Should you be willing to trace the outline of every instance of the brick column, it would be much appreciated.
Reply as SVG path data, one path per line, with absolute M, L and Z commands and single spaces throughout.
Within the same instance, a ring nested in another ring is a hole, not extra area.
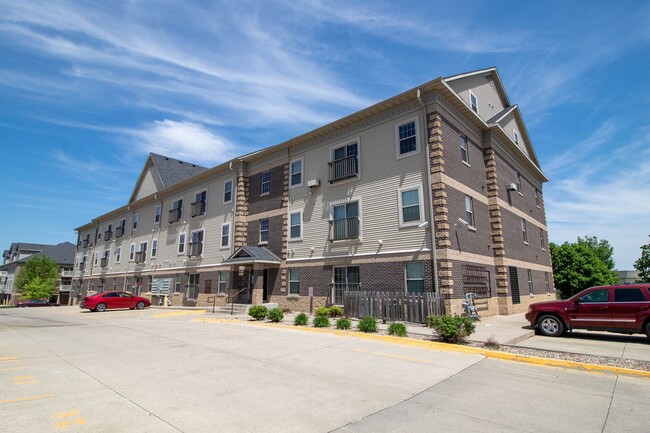
M 288 256 L 288 243 L 289 221 L 288 217 L 289 195 L 289 164 L 285 164 L 283 174 L 284 174 L 283 183 L 283 194 L 281 208 L 286 210 L 282 216 L 282 241 L 283 245 L 282 250 L 280 272 L 280 293 L 287 293 L 288 277 L 288 273 L 286 263 Z
M 507 268 L 504 263 L 505 251 L 503 229 L 500 208 L 498 201 L 498 190 L 499 192 L 496 164 L 496 157 L 493 148 L 489 147 L 484 151 L 484 159 L 486 170 L 488 205 L 489 210 L 493 252 L 495 265 L 495 275 L 497 286 L 497 292 L 498 310 L 499 314 L 504 315 L 508 314 L 509 307 L 508 280 L 508 275 Z
M 233 244 L 235 250 L 240 247 L 246 244 L 247 236 L 247 228 L 248 224 L 245 217 L 248 216 L 248 188 L 249 182 L 247 177 L 243 175 L 243 171 L 239 171 L 237 179 L 237 189 L 235 211 L 234 231 Z
M 427 125 L 430 156 L 431 177 L 432 181 L 431 187 L 433 199 L 433 228 L 435 235 L 437 251 L 451 248 L 450 233 L 450 227 L 448 217 L 446 185 L 440 179 L 440 175 L 444 173 L 444 165 L 441 119 L 438 113 L 429 113 Z M 445 300 L 446 311 L 451 311 L 449 299 L 453 293 L 453 286 L 452 271 L 453 265 L 451 261 L 445 260 L 446 254 L 438 254 L 438 279 L 439 289 Z

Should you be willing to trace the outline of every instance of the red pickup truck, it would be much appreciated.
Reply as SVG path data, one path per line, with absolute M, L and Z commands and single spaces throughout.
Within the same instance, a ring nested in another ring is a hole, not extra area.
M 574 329 L 582 329 L 630 334 L 637 333 L 645 333 L 650 339 L 650 284 L 627 284 L 620 285 L 593 287 L 585 290 L 566 300 L 540 302 L 531 304 L 525 317 L 540 334 L 548 336 L 561 336 L 564 332 Z

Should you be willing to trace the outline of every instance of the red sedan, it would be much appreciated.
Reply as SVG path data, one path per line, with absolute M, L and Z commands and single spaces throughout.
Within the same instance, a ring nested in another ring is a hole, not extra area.
M 135 296 L 126 292 L 110 291 L 112 292 L 103 292 L 83 298 L 79 304 L 80 308 L 90 309 L 92 311 L 104 312 L 107 309 L 118 309 L 122 308 L 137 309 L 143 309 L 150 306 L 150 301 L 143 297 Z

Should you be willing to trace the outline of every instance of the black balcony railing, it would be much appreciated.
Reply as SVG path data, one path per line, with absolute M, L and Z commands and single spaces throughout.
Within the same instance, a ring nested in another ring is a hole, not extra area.
M 140 251 L 135 253 L 135 263 L 144 263 L 146 258 L 146 251 Z
M 109 241 L 112 238 L 113 232 L 108 230 L 104 232 L 104 239 L 105 241 Z
M 168 222 L 171 223 L 179 221 L 181 218 L 182 209 L 178 208 L 174 209 L 171 209 L 169 212 Z
M 359 166 L 358 159 L 357 155 L 352 155 L 329 163 L 329 182 L 331 183 L 340 180 L 346 179 L 352 177 L 357 176 L 359 171 Z
M 80 271 L 84 271 L 86 267 L 86 262 L 80 262 L 79 265 L 79 269 Z
M 116 238 L 120 238 L 120 237 L 124 236 L 124 231 L 125 231 L 124 227 L 117 227 L 116 232 Z
M 351 239 L 358 239 L 360 234 L 360 225 L 358 217 L 351 217 L 349 218 L 339 219 L 330 221 L 330 233 L 329 240 L 331 241 Z
M 82 248 L 88 248 L 89 244 L 90 246 L 90 242 L 89 238 L 86 238 L 82 240 Z
M 108 265 L 108 258 L 101 258 L 100 263 L 101 268 L 106 268 Z
M 191 203 L 191 216 L 194 217 L 205 214 L 206 205 L 206 201 L 196 201 L 198 202 Z
M 189 248 L 188 249 L 188 256 L 193 257 L 201 256 L 202 252 L 203 243 L 201 242 L 192 242 L 188 244 Z

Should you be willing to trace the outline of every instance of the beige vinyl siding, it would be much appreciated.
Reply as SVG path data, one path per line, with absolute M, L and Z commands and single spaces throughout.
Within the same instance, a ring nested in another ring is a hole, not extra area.
M 136 201 L 140 199 L 148 196 L 162 189 L 162 185 L 160 181 L 159 177 L 157 173 L 153 167 L 149 167 L 146 172 L 139 186 L 134 197 Z
M 399 228 L 398 189 L 408 187 L 421 188 L 423 199 L 423 217 L 426 222 L 430 218 L 426 211 L 429 206 L 426 184 L 426 152 L 423 148 L 419 154 L 397 159 L 395 124 L 418 116 L 420 124 L 418 145 L 422 146 L 426 141 L 422 136 L 422 124 L 421 111 L 414 111 L 372 126 L 367 129 L 325 143 L 302 153 L 292 152 L 292 158 L 304 157 L 304 186 L 289 191 L 289 213 L 303 210 L 303 241 L 289 242 L 290 259 L 330 256 L 387 253 L 391 251 L 412 250 L 430 247 L 430 237 L 425 229 L 416 227 Z M 357 200 L 360 202 L 359 210 L 361 222 L 361 241 L 328 241 L 331 206 Z M 357 140 L 359 144 L 360 177 L 329 184 L 329 164 L 331 149 Z M 320 186 L 312 189 L 306 187 L 306 182 L 312 179 L 320 179 Z M 383 240 L 383 246 L 379 249 L 379 240 Z
M 526 143 L 522 133 L 523 127 L 518 123 L 513 111 L 511 112 L 500 121 L 499 124 L 504 130 L 507 135 L 514 141 L 514 137 L 513 130 L 517 131 L 519 135 L 519 147 L 524 153 L 524 154 L 530 158 L 530 155 L 528 149 L 530 144 Z
M 489 74 L 481 75 L 471 76 L 454 80 L 447 82 L 450 86 L 468 106 L 470 106 L 469 93 L 470 88 L 478 100 L 478 113 L 481 118 L 486 121 L 498 113 L 503 110 L 504 106 L 498 93 L 492 82 L 485 77 L 485 75 L 492 76 Z

